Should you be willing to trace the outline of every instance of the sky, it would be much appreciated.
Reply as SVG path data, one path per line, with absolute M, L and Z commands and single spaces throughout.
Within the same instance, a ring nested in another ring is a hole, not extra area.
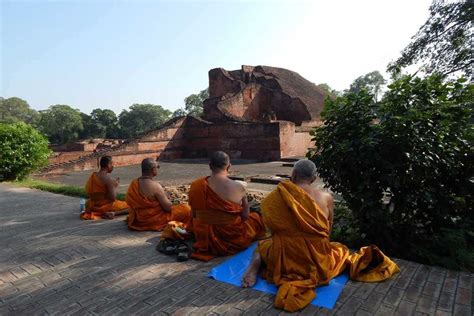
M 173 111 L 184 106 L 184 98 L 208 87 L 208 70 L 219 67 L 229 70 L 240 69 L 241 65 L 265 65 L 285 68 L 295 71 L 313 83 L 326 83 L 336 90 L 346 89 L 355 78 L 375 70 L 384 72 L 388 63 L 396 58 L 427 18 L 431 0 L 371 0 L 257 1 L 150 1 L 72 0 L 52 1 L 40 0 L 18 1 L 0 0 L 0 95 L 6 98 L 15 96 L 25 99 L 35 110 L 43 110 L 54 104 L 67 104 L 88 114 L 95 108 L 111 109 L 118 114 L 134 103 L 147 103 L 158 104 Z

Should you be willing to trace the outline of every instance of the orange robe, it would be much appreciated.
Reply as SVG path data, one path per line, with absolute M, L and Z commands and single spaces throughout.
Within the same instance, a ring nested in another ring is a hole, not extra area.
M 349 277 L 353 280 L 368 282 L 378 282 L 389 278 L 394 274 L 400 271 L 397 265 L 382 253 L 377 247 L 373 245 L 361 248 L 358 252 L 351 254 L 345 245 L 329 241 L 329 223 L 321 209 L 309 195 L 301 188 L 289 181 L 285 181 L 279 184 L 277 189 L 272 192 L 262 201 L 261 206 L 263 217 L 265 224 L 272 232 L 272 239 L 261 241 L 257 249 L 266 265 L 262 276 L 268 281 L 279 287 L 274 303 L 276 307 L 292 312 L 302 309 L 315 298 L 314 287 L 326 284 L 332 279 L 349 267 Z
M 157 200 L 147 198 L 140 192 L 139 179 L 133 180 L 128 189 L 126 196 L 126 201 L 130 206 L 130 210 L 128 218 L 128 226 L 130 230 L 145 231 L 149 230 L 154 231 L 160 231 L 164 229 L 170 221 L 175 221 L 183 223 L 186 228 L 190 225 L 192 219 L 190 206 L 187 204 L 173 205 L 171 212 L 165 212 Z
M 107 212 L 116 212 L 127 209 L 129 207 L 126 202 L 118 200 L 110 201 L 107 197 L 107 187 L 98 176 L 95 171 L 89 178 L 86 184 L 85 189 L 90 198 L 86 202 L 85 208 L 85 212 L 80 215 L 81 219 L 91 220 L 98 219 L 102 218 L 102 215 Z
M 195 250 L 191 257 L 199 260 L 208 261 L 217 256 L 226 256 L 231 255 L 246 248 L 257 238 L 262 237 L 265 233 L 265 229 L 261 216 L 256 213 L 250 213 L 246 221 L 241 218 L 242 206 L 225 200 L 218 196 L 208 185 L 207 177 L 196 180 L 192 183 L 189 194 L 189 202 L 192 208 L 194 214 L 193 223 L 193 230 L 196 241 L 193 246 Z

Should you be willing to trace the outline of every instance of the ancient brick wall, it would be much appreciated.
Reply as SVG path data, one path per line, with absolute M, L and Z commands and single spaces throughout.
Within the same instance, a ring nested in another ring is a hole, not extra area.
M 145 158 L 175 159 L 184 158 L 207 158 L 212 151 L 221 150 L 226 152 L 233 158 L 267 161 L 296 156 L 303 156 L 311 145 L 310 127 L 296 127 L 294 123 L 286 121 L 265 122 L 228 122 L 212 123 L 191 117 L 180 119 L 166 127 L 150 132 L 142 137 L 127 142 L 113 150 L 94 153 L 69 162 L 62 162 L 44 170 L 48 173 L 59 173 L 97 168 L 97 161 L 99 157 L 106 154 L 112 156 L 116 166 L 122 166 L 140 163 Z

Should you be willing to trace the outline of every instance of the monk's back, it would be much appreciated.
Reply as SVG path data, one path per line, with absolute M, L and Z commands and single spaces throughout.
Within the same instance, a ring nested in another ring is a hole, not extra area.
M 208 181 L 209 187 L 220 197 L 225 200 L 241 205 L 244 194 L 244 189 L 242 185 L 232 180 L 225 177 L 217 177 L 209 176 Z
M 156 192 L 157 194 L 156 184 L 153 180 L 149 179 L 147 179 L 139 178 L 138 181 L 140 192 L 147 198 L 151 200 L 156 200 Z
M 108 182 L 112 181 L 112 179 L 109 175 L 105 173 L 97 172 L 96 174 L 98 178 L 102 183 L 105 187 L 106 186 Z
M 312 198 L 321 209 L 328 220 L 330 216 L 330 212 L 328 206 L 328 199 L 332 198 L 330 194 L 317 189 L 313 187 L 303 186 L 297 185 L 300 187 Z

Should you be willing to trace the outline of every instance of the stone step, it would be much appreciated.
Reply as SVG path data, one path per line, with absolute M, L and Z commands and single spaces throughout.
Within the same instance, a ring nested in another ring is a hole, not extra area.
M 300 157 L 294 156 L 296 157 L 285 157 L 280 159 L 280 161 L 285 162 L 297 162 L 298 160 L 305 159 L 305 157 Z

